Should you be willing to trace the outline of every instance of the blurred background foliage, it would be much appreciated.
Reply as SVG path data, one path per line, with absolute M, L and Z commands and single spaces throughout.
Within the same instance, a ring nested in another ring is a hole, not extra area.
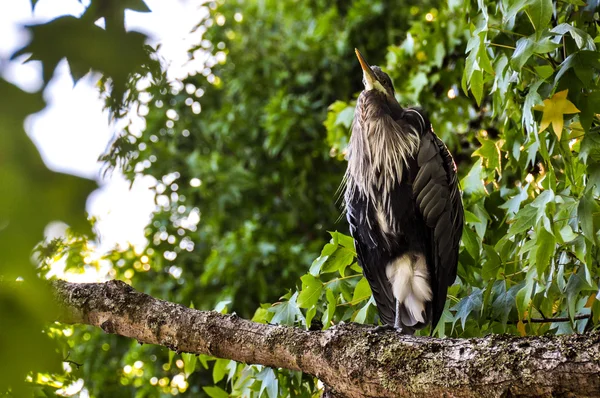
M 403 2 L 371 1 L 226 1 L 205 3 L 210 12 L 193 33 L 203 36 L 200 46 L 189 50 L 190 58 L 205 59 L 205 69 L 180 81 L 168 81 L 152 48 L 143 46 L 144 36 L 123 28 L 124 9 L 147 11 L 143 1 L 93 2 L 81 18 L 61 18 L 31 29 L 32 41 L 22 52 L 42 61 L 47 80 L 59 60 L 66 57 L 76 79 L 91 69 L 103 73 L 101 92 L 116 118 L 143 118 L 144 128 L 126 127 L 103 158 L 108 173 L 117 168 L 131 180 L 143 175 L 155 177 L 156 209 L 146 230 L 146 249 L 115 250 L 102 256 L 113 265 L 109 274 L 159 298 L 199 308 L 235 313 L 258 321 L 325 329 L 341 321 L 378 323 L 369 288 L 354 260 L 354 245 L 348 236 L 336 195 L 345 167 L 344 159 L 356 96 L 362 88 L 360 68 L 352 52 L 355 46 L 392 76 L 400 104 L 419 104 L 429 112 L 435 130 L 455 154 L 467 213 L 457 279 L 450 289 L 446 309 L 433 335 L 464 337 L 506 332 L 524 335 L 573 333 L 596 327 L 600 315 L 598 253 L 600 166 L 599 16 L 597 0 L 437 1 Z M 319 396 L 319 383 L 309 376 L 208 357 L 174 353 L 163 347 L 142 345 L 92 328 L 47 324 L 41 336 L 49 301 L 27 258 L 49 220 L 61 219 L 73 227 L 67 237 L 40 244 L 36 251 L 42 277 L 60 257 L 72 268 L 99 261 L 85 233 L 84 198 L 94 186 L 86 181 L 48 171 L 22 130 L 23 117 L 44 107 L 40 94 L 28 94 L 2 80 L 0 174 L 11 189 L 0 198 L 0 281 L 28 280 L 30 288 L 0 289 L 0 390 L 48 395 L 76 380 L 88 395 L 152 397 L 176 395 L 221 397 L 234 396 Z M 106 19 L 106 30 L 93 25 L 98 18 Z M 78 33 L 81 40 L 57 40 Z M 93 52 L 84 48 L 97 43 Z

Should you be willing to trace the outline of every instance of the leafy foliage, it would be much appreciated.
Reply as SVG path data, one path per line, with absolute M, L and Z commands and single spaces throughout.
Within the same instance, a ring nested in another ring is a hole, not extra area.
M 60 371 L 60 357 L 56 352 L 56 344 L 40 333 L 49 314 L 54 310 L 47 286 L 36 277 L 36 272 L 30 260 L 32 249 L 43 236 L 43 230 L 49 222 L 58 219 L 68 222 L 81 231 L 88 231 L 89 227 L 83 216 L 86 197 L 95 186 L 92 182 L 46 169 L 38 152 L 23 130 L 23 118 L 42 109 L 44 104 L 40 94 L 29 94 L 0 79 L 0 90 L 3 94 L 0 99 L 0 180 L 5 188 L 0 198 L 0 303 L 0 392 L 9 388 L 16 394 L 23 394 L 25 388 L 22 382 L 30 371 Z M 24 286 L 15 280 L 28 282 Z
M 123 9 L 147 10 L 143 2 L 93 2 L 81 18 L 62 18 L 32 29 L 33 39 L 26 51 L 43 61 L 47 78 L 60 58 L 67 57 L 75 78 L 92 67 L 113 81 L 108 104 L 118 112 L 123 102 L 146 121 L 142 132 L 129 125 L 103 159 L 112 167 L 120 167 L 131 181 L 142 174 L 154 177 L 157 209 L 146 231 L 149 243 L 142 254 L 133 249 L 114 251 L 101 260 L 113 263 L 112 276 L 126 280 L 147 293 L 198 308 L 233 311 L 257 321 L 326 329 L 342 322 L 378 323 L 378 317 L 368 285 L 355 261 L 353 240 L 344 233 L 344 223 L 334 224 L 340 213 L 333 199 L 342 175 L 356 95 L 361 90 L 360 69 L 353 56 L 353 46 L 361 49 L 369 61 L 381 65 L 392 76 L 400 104 L 418 104 L 429 111 L 434 128 L 453 153 L 459 170 L 466 218 L 457 281 L 449 290 L 445 309 L 437 328 L 420 332 L 437 336 L 469 337 L 502 332 L 521 334 L 572 333 L 596 326 L 600 317 L 598 248 L 600 176 L 600 110 L 598 2 L 536 0 L 477 2 L 460 1 L 392 4 L 384 1 L 211 2 L 209 17 L 200 22 L 195 33 L 203 37 L 200 47 L 190 49 L 191 58 L 205 59 L 204 69 L 180 82 L 168 82 L 148 49 L 143 50 L 140 35 L 123 30 Z M 95 358 L 67 374 L 72 378 L 81 375 L 90 394 L 152 396 L 181 393 L 193 396 L 318 396 L 317 380 L 307 375 L 143 346 L 87 328 L 69 328 L 49 333 L 68 349 L 74 361 Z M 68 256 L 72 264 L 85 257 L 86 241 L 77 235 L 38 247 L 45 257 Z M 117 37 L 124 39 L 115 48 L 124 64 L 98 59 L 75 46 Z M 46 48 L 40 31 L 57 38 L 81 28 L 84 39 Z M 48 220 L 43 214 L 25 229 L 39 232 Z M 21 246 L 21 260 L 39 237 L 32 234 Z M 105 30 L 88 25 L 101 17 L 107 18 Z M 36 107 L 21 113 L 7 112 L 18 123 Z M 565 316 L 571 322 L 552 322 Z
M 37 277 L 37 272 L 31 261 L 33 248 L 43 237 L 44 228 L 51 222 L 58 220 L 68 223 L 77 243 L 87 240 L 82 234 L 92 236 L 90 225 L 85 218 L 85 200 L 97 184 L 91 181 L 51 171 L 46 168 L 37 150 L 23 129 L 23 122 L 28 115 L 42 110 L 45 104 L 41 93 L 28 93 L 0 78 L 0 181 L 3 187 L 0 199 L 0 303 L 0 395 L 7 391 L 16 396 L 25 396 L 33 393 L 53 395 L 55 390 L 76 380 L 74 373 L 65 373 L 60 363 L 69 356 L 68 345 L 54 339 L 63 335 L 62 329 L 46 324 L 55 312 L 52 299 L 45 283 Z M 27 27 L 32 39 L 27 46 L 13 55 L 31 54 L 30 59 L 42 61 L 45 84 L 49 81 L 58 62 L 66 56 L 75 80 L 91 69 L 103 72 L 106 79 L 110 79 L 110 94 L 106 97 L 115 112 L 120 109 L 129 81 L 129 76 L 148 60 L 148 52 L 142 47 L 146 36 L 133 32 L 126 32 L 121 24 L 121 33 L 108 29 L 102 30 L 93 23 L 99 18 L 88 19 L 87 15 L 81 18 L 65 16 L 44 24 Z M 105 5 L 104 11 L 117 14 L 127 8 L 116 3 L 109 7 Z M 39 251 L 41 261 L 45 252 Z M 76 252 L 74 244 L 69 251 Z

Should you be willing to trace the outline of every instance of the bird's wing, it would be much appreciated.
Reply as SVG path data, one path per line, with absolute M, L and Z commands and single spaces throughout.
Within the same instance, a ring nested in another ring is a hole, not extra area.
M 382 237 L 378 236 L 379 230 L 370 225 L 375 216 L 365 197 L 355 191 L 350 197 L 346 197 L 346 212 L 347 218 L 350 228 L 350 232 L 354 239 L 358 262 L 363 270 L 363 273 L 369 283 L 374 298 L 376 302 L 379 314 L 383 323 L 390 325 L 394 325 L 395 313 L 395 301 L 390 283 L 385 273 L 385 268 L 380 265 L 387 260 L 381 257 L 386 255 L 382 247 L 378 247 L 378 243 L 383 242 Z
M 421 142 L 417 159 L 418 171 L 413 183 L 413 193 L 418 208 L 426 224 L 430 229 L 430 241 L 432 268 L 435 273 L 432 277 L 433 304 L 432 324 L 434 328 L 440 318 L 444 308 L 448 286 L 454 283 L 457 269 L 459 244 L 462 233 L 464 213 L 458 183 L 455 163 L 444 143 L 435 135 L 427 118 L 423 117 L 426 128 L 421 137 Z

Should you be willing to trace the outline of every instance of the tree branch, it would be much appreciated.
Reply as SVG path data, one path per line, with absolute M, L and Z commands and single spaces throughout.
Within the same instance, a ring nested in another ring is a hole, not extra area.
M 341 325 L 324 331 L 307 331 L 292 327 L 258 324 L 235 316 L 196 310 L 148 296 L 119 281 L 103 283 L 83 284 L 54 281 L 53 285 L 55 297 L 61 309 L 58 320 L 67 323 L 80 323 L 98 326 L 105 331 L 136 339 L 140 342 L 166 346 L 175 351 L 209 355 L 249 363 L 298 370 L 316 376 L 331 389 L 330 394 L 337 397 L 433 397 L 437 396 L 470 397 L 532 396 L 600 396 L 600 332 L 583 335 L 528 337 L 496 335 L 473 339 L 441 339 L 400 335 L 393 331 L 374 332 L 372 327 L 354 324 Z

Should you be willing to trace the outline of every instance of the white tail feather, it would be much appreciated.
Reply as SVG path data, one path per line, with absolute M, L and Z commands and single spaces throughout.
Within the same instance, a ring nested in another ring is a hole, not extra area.
M 392 290 L 395 298 L 403 305 L 411 319 L 411 323 L 405 322 L 408 326 L 412 326 L 418 322 L 425 322 L 424 315 L 426 303 L 432 299 L 432 293 L 429 281 L 429 276 L 426 263 L 425 258 L 422 254 L 411 253 L 407 253 L 389 263 L 386 268 L 386 275 L 392 286 Z

